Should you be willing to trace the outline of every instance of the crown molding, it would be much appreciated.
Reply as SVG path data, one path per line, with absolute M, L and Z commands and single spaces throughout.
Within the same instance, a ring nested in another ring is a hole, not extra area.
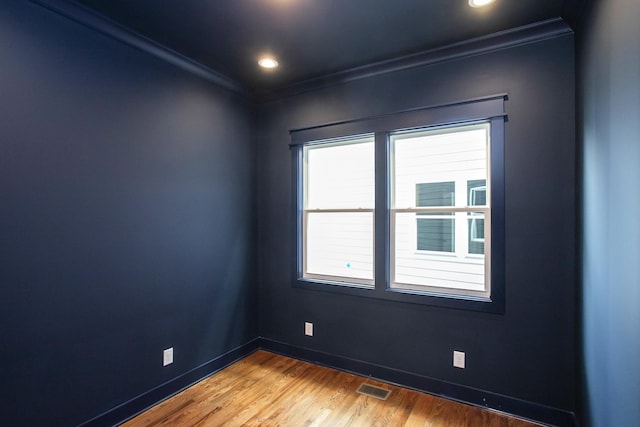
M 257 101 L 266 102 L 283 97 L 294 96 L 302 93 L 363 79 L 413 68 L 431 65 L 452 60 L 484 54 L 517 46 L 541 41 L 574 33 L 571 27 L 559 17 L 511 29 L 416 53 L 377 62 L 321 76 L 271 90 L 260 91 L 255 93 Z
M 206 80 L 222 88 L 241 95 L 247 96 L 247 89 L 236 81 L 154 41 L 98 13 L 87 7 L 70 0 L 29 0 L 35 4 L 84 26 L 158 58 Z
M 377 62 L 332 73 L 273 89 L 251 91 L 239 82 L 156 42 L 72 0 L 29 0 L 33 3 L 89 28 L 179 67 L 220 87 L 243 96 L 251 95 L 254 101 L 260 103 L 354 81 L 395 72 L 488 53 L 495 51 L 566 35 L 573 34 L 572 28 L 561 18 L 555 18 L 479 37 L 416 53 Z

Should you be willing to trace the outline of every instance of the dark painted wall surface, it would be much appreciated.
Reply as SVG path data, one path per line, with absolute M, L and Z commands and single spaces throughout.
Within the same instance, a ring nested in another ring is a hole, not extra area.
M 583 241 L 582 344 L 584 362 L 583 397 L 583 415 L 586 426 L 640 426 L 640 273 L 640 53 L 638 46 L 640 35 L 640 3 L 636 1 L 609 0 L 593 2 L 592 10 L 583 26 L 584 32 L 580 39 L 580 84 L 581 108 L 583 212 L 582 237 Z
M 572 35 L 520 47 L 356 81 L 270 102 L 260 108 L 259 161 L 258 166 L 259 188 L 261 311 L 261 335 L 270 339 L 364 361 L 569 410 L 575 410 L 575 318 L 575 198 L 574 45 Z M 291 271 L 291 172 L 288 130 L 339 120 L 356 118 L 409 108 L 479 97 L 508 91 L 506 134 L 506 314 L 494 315 L 377 300 L 292 288 L 289 278 Z M 467 370 L 452 368 L 452 350 L 466 351 Z M 303 321 L 314 321 L 314 337 L 304 337 Z
M 249 108 L 242 101 L 173 66 L 99 34 L 36 5 L 23 1 L 3 1 L 0 5 L 0 321 L 0 425 L 76 425 L 257 337 L 257 290 L 252 271 L 252 192 Z M 175 347 L 175 364 L 162 368 L 162 349 Z

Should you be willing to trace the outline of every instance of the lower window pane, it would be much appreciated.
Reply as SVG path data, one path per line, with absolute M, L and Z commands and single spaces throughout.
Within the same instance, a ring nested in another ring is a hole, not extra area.
M 480 227 L 484 233 L 484 221 L 481 213 L 478 218 L 468 219 L 466 213 L 456 213 L 456 219 L 442 219 L 419 217 L 412 213 L 395 213 L 395 230 L 392 287 L 427 291 L 431 288 L 446 288 L 450 290 L 458 290 L 485 291 L 485 261 L 478 247 L 472 247 L 471 243 L 484 246 L 480 241 L 471 241 L 480 239 L 480 233 L 472 236 L 470 228 L 475 219 L 476 227 Z M 428 249 L 420 248 L 420 230 L 430 226 L 421 225 L 421 221 L 434 222 L 433 228 L 438 231 L 431 240 L 438 243 Z M 447 249 L 442 242 L 449 241 L 440 235 L 451 236 L 452 242 Z M 457 234 L 453 231 L 459 227 Z M 415 241 L 419 242 L 418 249 Z M 435 226 L 437 221 L 442 222 Z
M 306 268 L 305 275 L 319 275 L 368 280 L 373 280 L 373 213 L 369 212 L 340 213 L 310 212 L 307 214 L 306 235 Z

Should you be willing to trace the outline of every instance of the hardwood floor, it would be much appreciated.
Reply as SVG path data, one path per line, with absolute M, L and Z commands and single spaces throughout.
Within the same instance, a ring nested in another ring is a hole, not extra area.
M 155 426 L 342 426 L 427 426 L 431 427 L 486 426 L 531 427 L 535 424 L 471 406 L 447 400 L 362 377 L 263 351 L 258 351 L 239 361 L 134 418 L 123 425 L 124 427 Z M 390 396 L 385 401 L 356 393 L 356 389 L 364 382 L 390 390 Z

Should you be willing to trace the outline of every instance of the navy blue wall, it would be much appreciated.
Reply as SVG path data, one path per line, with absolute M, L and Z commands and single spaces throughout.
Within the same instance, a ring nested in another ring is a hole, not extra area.
M 0 376 L 0 425 L 76 425 L 257 337 L 257 290 L 253 268 L 251 125 L 250 109 L 243 100 L 154 57 L 109 38 L 32 3 L 17 0 L 0 2 Z M 175 347 L 175 364 L 162 368 L 162 349 Z
M 576 408 L 575 383 L 575 186 L 574 45 L 573 34 L 495 52 L 372 77 L 268 102 L 260 107 L 259 164 L 260 300 L 261 336 L 288 344 L 359 360 L 572 411 Z M 339 120 L 358 118 L 410 108 L 475 98 L 508 91 L 505 151 L 506 219 L 506 314 L 495 315 L 378 300 L 291 288 L 291 171 L 288 130 Z M 467 369 L 452 368 L 453 349 L 466 351 Z M 313 321 L 315 337 L 304 337 L 303 321 Z
M 584 362 L 583 397 L 583 414 L 585 425 L 602 426 L 635 426 L 640 425 L 640 245 L 640 53 L 638 47 L 640 36 L 640 2 L 624 0 L 594 1 L 590 13 L 582 26 L 583 32 L 580 38 L 580 78 L 582 159 L 583 213 L 582 238 L 583 242 L 582 345 Z
M 565 36 L 486 54 L 382 75 L 266 102 L 255 107 L 259 118 L 257 129 L 252 118 L 253 107 L 240 98 L 178 68 L 31 3 L 11 0 L 0 3 L 0 341 L 0 425 L 76 425 L 180 376 L 261 335 L 291 345 L 363 361 L 571 411 L 575 409 L 575 225 L 574 66 L 573 36 Z M 495 315 L 316 292 L 291 288 L 291 177 L 288 129 L 489 95 L 508 91 L 506 135 L 506 314 Z M 452 349 L 467 351 L 467 370 L 451 367 Z M 173 345 L 175 364 L 162 368 L 161 351 Z M 604 353 L 592 349 L 592 377 L 598 379 L 597 364 Z M 304 337 L 303 321 L 315 322 L 315 337 Z M 598 324 L 589 337 L 601 338 Z M 609 407 L 602 403 L 597 412 L 603 415 Z M 605 58 L 605 49 L 591 48 Z M 259 250 L 259 273 L 254 268 Z

